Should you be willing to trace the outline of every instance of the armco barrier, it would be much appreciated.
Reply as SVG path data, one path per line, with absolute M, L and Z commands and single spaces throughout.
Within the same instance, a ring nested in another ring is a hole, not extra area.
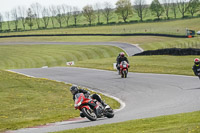
M 159 36 L 168 37 L 183 38 L 187 38 L 187 36 L 183 35 L 175 35 L 165 34 L 161 34 L 145 33 L 134 33 L 132 34 L 35 34 L 19 35 L 3 35 L 1 36 L 0 34 L 0 38 L 4 38 L 15 37 L 36 37 L 41 36 L 39 37 L 46 36 Z

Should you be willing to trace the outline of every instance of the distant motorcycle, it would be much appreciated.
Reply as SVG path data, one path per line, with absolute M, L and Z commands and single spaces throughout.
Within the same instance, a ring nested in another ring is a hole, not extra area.
M 120 64 L 120 68 L 121 78 L 127 78 L 128 71 L 129 65 L 126 61 L 122 61 Z
M 100 118 L 105 117 L 110 118 L 114 117 L 114 113 L 111 107 L 110 109 L 110 106 L 108 106 L 105 108 L 101 103 L 94 99 L 88 98 L 85 97 L 83 93 L 77 93 L 75 96 L 75 109 L 80 109 L 78 110 L 82 111 L 83 115 L 89 119 L 89 120 L 94 121 L 98 119 L 96 118 Z M 93 105 L 95 106 L 90 106 Z

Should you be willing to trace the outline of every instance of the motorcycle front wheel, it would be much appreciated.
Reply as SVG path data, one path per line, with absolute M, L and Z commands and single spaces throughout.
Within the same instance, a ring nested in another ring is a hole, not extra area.
M 122 70 L 121 74 L 121 78 L 124 78 L 124 72 Z
M 86 118 L 87 116 L 87 118 L 92 121 L 96 121 L 97 117 L 93 110 L 90 109 L 89 111 L 87 108 L 83 108 L 82 111 L 82 112 Z
M 124 71 L 124 77 L 127 78 L 127 71 Z

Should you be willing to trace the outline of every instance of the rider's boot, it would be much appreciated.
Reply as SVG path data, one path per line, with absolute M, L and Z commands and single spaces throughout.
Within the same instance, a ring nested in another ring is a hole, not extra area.
M 109 105 L 102 101 L 101 104 L 105 107 L 103 108 L 108 108 L 109 106 Z
M 85 117 L 83 113 L 82 112 L 81 110 L 80 113 L 80 117 L 84 118 Z

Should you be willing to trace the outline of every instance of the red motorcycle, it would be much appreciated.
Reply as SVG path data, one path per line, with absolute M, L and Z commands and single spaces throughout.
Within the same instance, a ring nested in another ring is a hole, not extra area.
M 120 64 L 120 70 L 121 78 L 127 78 L 128 71 L 129 65 L 126 61 L 122 61 Z
M 97 120 L 97 118 L 105 117 L 110 118 L 114 117 L 114 113 L 112 109 L 113 108 L 109 108 L 111 107 L 109 106 L 104 107 L 101 103 L 94 99 L 88 98 L 85 97 L 83 93 L 77 93 L 75 96 L 75 109 L 80 109 L 78 110 L 82 111 L 83 115 L 89 119 L 89 120 L 93 121 Z

